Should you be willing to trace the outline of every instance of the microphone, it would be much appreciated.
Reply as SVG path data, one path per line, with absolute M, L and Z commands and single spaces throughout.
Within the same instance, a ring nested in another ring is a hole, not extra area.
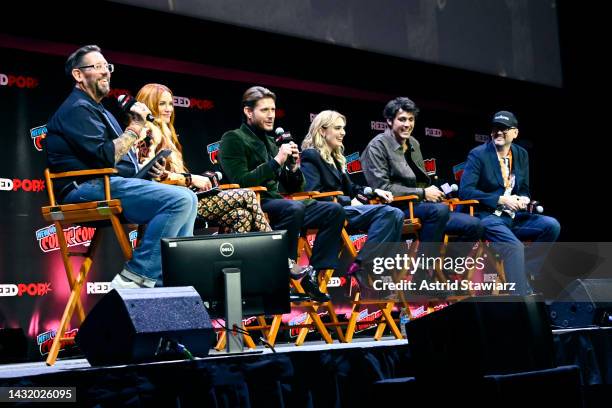
M 290 133 L 285 131 L 282 127 L 278 127 L 275 131 L 275 144 L 279 147 L 284 144 L 288 143 L 293 142 L 293 139 Z M 287 159 L 286 163 L 287 165 L 291 165 L 295 164 L 295 160 L 292 156 L 288 156 Z
M 539 201 L 531 200 L 529 204 L 527 206 L 527 210 L 529 213 L 533 213 L 542 214 L 544 210 L 543 206 L 541 205 Z
M 136 99 L 129 95 L 128 95 L 123 94 L 118 96 L 117 100 L 121 109 L 127 114 L 131 114 L 131 108 L 137 101 Z M 150 122 L 154 122 L 155 118 L 151 113 L 147 114 L 146 120 Z
M 222 180 L 223 176 L 222 172 L 216 171 L 206 171 L 202 173 L 202 175 L 210 179 L 212 186 L 212 188 L 218 188 L 220 184 L 219 181 Z
M 449 197 L 453 195 L 453 193 L 458 191 L 458 187 L 457 184 L 454 184 L 450 185 L 447 183 L 445 183 L 441 185 L 440 188 L 442 191 L 446 196 L 447 197 Z
M 363 194 L 359 193 L 356 196 L 357 200 L 361 202 L 363 204 L 369 204 L 371 199 L 375 198 L 376 195 L 371 187 L 368 186 L 363 188 Z

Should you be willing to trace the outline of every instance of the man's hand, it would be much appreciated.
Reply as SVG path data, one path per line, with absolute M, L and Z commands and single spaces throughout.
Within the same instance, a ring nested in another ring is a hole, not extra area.
M 293 157 L 295 165 L 293 165 L 291 170 L 294 171 L 297 167 L 297 162 L 299 159 L 299 153 L 298 146 L 293 142 L 282 144 L 279 148 L 278 154 L 274 158 L 281 166 L 285 165 L 286 161 L 287 161 L 288 157 Z
M 130 117 L 131 121 L 141 126 L 145 126 L 147 115 L 152 114 L 148 107 L 144 104 L 140 102 L 135 102 L 130 109 Z
M 166 158 L 162 158 L 156 162 L 151 168 L 148 173 L 148 175 L 154 179 L 163 181 L 167 178 L 169 173 L 165 168 Z
M 526 209 L 526 207 L 530 200 L 525 201 L 525 197 L 520 197 L 516 195 L 507 195 L 509 196 L 504 195 L 499 197 L 498 204 L 503 205 L 512 211 L 516 212 L 517 211 Z
M 435 186 L 433 185 L 424 189 L 424 200 L 427 201 L 433 202 L 435 203 L 440 202 L 445 199 L 445 194 Z
M 393 194 L 389 191 L 379 189 L 375 189 L 374 192 L 377 196 L 381 198 L 385 203 L 390 203 L 394 200 Z

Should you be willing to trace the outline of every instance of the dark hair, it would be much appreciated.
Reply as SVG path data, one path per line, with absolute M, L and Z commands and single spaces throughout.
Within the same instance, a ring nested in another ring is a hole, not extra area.
M 273 92 L 266 88 L 261 86 L 253 86 L 246 90 L 243 95 L 242 100 L 242 105 L 243 107 L 247 106 L 253 108 L 259 100 L 266 98 L 271 98 L 276 102 L 276 96 Z
M 415 117 L 419 114 L 419 110 L 415 104 L 412 100 L 406 97 L 397 97 L 387 103 L 383 111 L 383 117 L 387 120 L 393 121 L 395 117 L 400 109 L 404 111 L 413 113 Z
M 65 66 L 65 73 L 68 77 L 72 78 L 72 70 L 82 65 L 83 57 L 87 54 L 91 52 L 101 52 L 101 48 L 96 45 L 87 45 L 78 49 L 71 54 L 66 61 Z

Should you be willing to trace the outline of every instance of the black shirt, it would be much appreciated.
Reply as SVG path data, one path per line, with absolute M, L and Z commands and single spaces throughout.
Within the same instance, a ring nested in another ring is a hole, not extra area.
M 130 177 L 136 174 L 137 170 L 136 157 L 125 154 L 116 164 L 114 158 L 115 150 L 113 140 L 117 138 L 122 132 L 120 125 L 111 113 L 106 110 L 102 104 L 96 102 L 85 92 L 75 87 L 67 98 L 51 118 L 47 125 L 48 132 L 45 141 L 45 149 L 47 153 L 47 164 L 51 172 L 59 172 L 103 168 L 117 168 L 119 176 Z M 55 192 L 59 192 L 74 179 L 58 179 L 55 185 Z M 85 180 L 81 178 L 78 182 Z

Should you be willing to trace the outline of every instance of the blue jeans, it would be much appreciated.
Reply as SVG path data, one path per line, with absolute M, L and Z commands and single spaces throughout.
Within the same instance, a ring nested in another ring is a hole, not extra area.
M 518 212 L 514 219 L 505 214 L 501 216 L 491 215 L 485 216 L 481 221 L 484 228 L 484 238 L 492 242 L 493 248 L 499 252 L 504 262 L 504 269 L 508 282 L 516 283 L 514 294 L 527 295 L 533 293 L 528 279 L 528 275 L 535 276 L 539 273 L 550 246 L 539 245 L 535 248 L 526 248 L 521 241 L 527 241 L 547 243 L 556 242 L 560 232 L 560 226 L 557 220 L 551 217 L 525 212 Z
M 147 224 L 146 231 L 140 241 L 140 245 L 135 249 L 131 260 L 126 263 L 126 268 L 131 272 L 150 279 L 157 280 L 157 285 L 161 284 L 162 271 L 160 238 L 192 236 L 197 207 L 197 196 L 187 188 L 162 184 L 146 180 L 116 176 L 110 178 L 111 194 L 112 198 L 121 200 L 124 216 L 129 222 L 137 224 Z M 73 203 L 104 200 L 104 188 L 102 179 L 95 179 L 81 183 L 64 198 L 63 203 Z
M 385 205 L 363 205 L 359 206 L 348 206 L 344 207 L 349 229 L 367 230 L 367 240 L 364 246 L 359 253 L 357 260 L 361 261 L 370 259 L 376 256 L 383 256 L 391 248 L 387 245 L 386 249 L 384 243 L 400 243 L 404 217 L 403 211 L 398 208 Z

